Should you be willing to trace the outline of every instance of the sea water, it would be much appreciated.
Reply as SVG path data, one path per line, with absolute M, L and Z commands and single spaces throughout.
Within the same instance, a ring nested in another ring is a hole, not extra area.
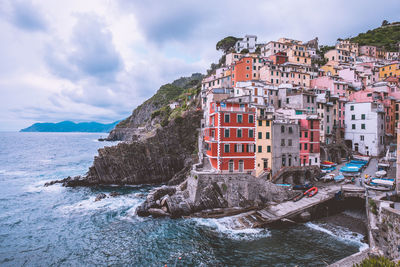
M 98 142 L 97 139 L 105 134 L 87 133 L 0 133 L 0 266 L 84 266 L 103 265 L 128 266 L 234 266 L 324 266 L 366 248 L 366 244 L 362 243 L 362 235 L 353 233 L 346 229 L 324 223 L 312 222 L 280 230 L 272 229 L 260 229 L 232 230 L 233 221 L 229 218 L 217 219 L 155 219 L 150 217 L 142 218 L 135 215 L 135 208 L 142 203 L 152 186 L 73 188 L 65 188 L 58 184 L 47 187 L 43 186 L 45 182 L 70 176 L 85 174 L 99 148 L 117 144 L 110 142 Z M 96 194 L 109 192 L 116 191 L 122 195 L 95 202 Z

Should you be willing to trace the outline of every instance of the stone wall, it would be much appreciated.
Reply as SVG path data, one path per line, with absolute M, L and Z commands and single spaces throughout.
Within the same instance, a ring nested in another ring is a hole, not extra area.
M 379 227 L 381 231 L 380 242 L 380 246 L 386 256 L 392 259 L 396 259 L 400 257 L 400 211 L 389 207 L 382 207 L 380 214 L 380 222 Z

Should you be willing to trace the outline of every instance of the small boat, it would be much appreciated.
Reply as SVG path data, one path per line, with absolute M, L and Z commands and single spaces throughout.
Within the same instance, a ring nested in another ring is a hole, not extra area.
M 295 196 L 292 200 L 295 202 L 299 201 L 300 200 L 305 196 L 304 193 L 300 192 L 299 193 L 299 194 Z
M 304 196 L 311 197 L 315 196 L 318 192 L 318 188 L 317 187 L 313 187 L 309 189 L 305 192 L 304 191 Z
M 376 178 L 372 178 L 372 181 L 370 183 L 371 186 L 375 186 L 388 187 L 390 188 L 394 186 L 394 179 L 384 179 Z
M 303 196 L 303 192 L 297 192 L 293 197 L 288 200 L 296 201 L 300 200 Z
M 333 180 L 334 178 L 334 174 L 328 174 L 324 176 L 320 179 L 324 182 L 328 182 Z
M 375 173 L 376 178 L 377 177 L 380 178 L 384 177 L 387 173 L 386 171 L 382 170 L 378 171 Z
M 325 168 L 320 171 L 323 173 L 329 173 L 335 170 L 337 168 L 333 166 L 334 167 Z
M 364 185 L 365 187 L 365 188 L 378 191 L 392 191 L 392 188 L 389 187 L 377 186 L 366 185 L 368 184 Z
M 313 187 L 313 185 L 308 183 L 304 184 L 298 185 L 293 186 L 293 190 L 307 190 Z
M 344 176 L 345 175 L 341 175 L 341 174 L 336 176 L 335 175 L 334 180 L 336 183 L 341 182 L 345 179 Z
M 333 162 L 329 161 L 324 161 L 320 163 L 320 166 L 323 167 L 329 167 L 336 166 L 337 164 Z
M 292 185 L 290 184 L 275 184 L 278 186 L 289 187 Z

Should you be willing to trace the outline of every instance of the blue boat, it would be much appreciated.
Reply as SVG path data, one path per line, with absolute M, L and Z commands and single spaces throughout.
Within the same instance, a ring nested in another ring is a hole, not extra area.
M 360 165 L 347 164 L 341 168 L 340 171 L 343 172 L 356 173 L 360 171 L 361 167 Z
M 344 180 L 344 175 L 338 175 L 334 177 L 334 181 L 336 182 L 340 182 Z

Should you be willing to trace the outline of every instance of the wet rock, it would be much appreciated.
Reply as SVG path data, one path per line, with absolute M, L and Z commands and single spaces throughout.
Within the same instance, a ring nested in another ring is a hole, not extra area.
M 114 191 L 113 191 L 109 194 L 110 197 L 114 197 L 122 195 L 118 192 Z
M 99 200 L 106 198 L 106 195 L 103 193 L 101 193 L 97 195 L 95 199 L 95 203 L 97 201 L 101 201 Z
M 148 211 L 150 215 L 152 215 L 154 217 L 164 217 L 169 216 L 169 214 L 163 210 L 162 209 L 154 208 L 150 208 Z

